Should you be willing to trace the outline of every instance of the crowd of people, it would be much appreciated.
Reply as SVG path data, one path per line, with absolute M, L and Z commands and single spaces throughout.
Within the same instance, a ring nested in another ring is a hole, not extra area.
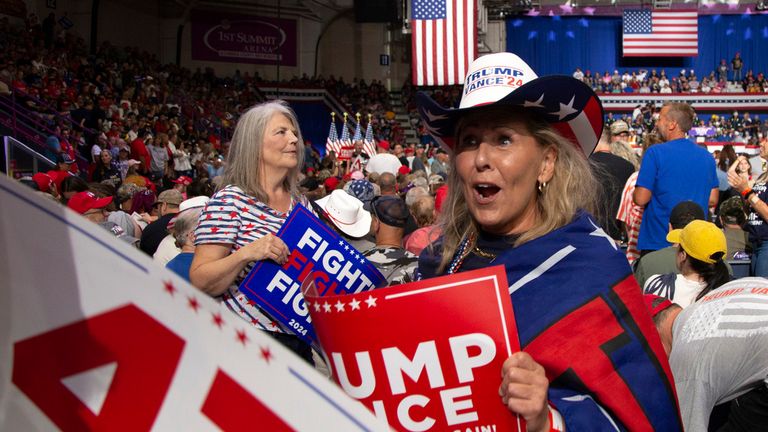
M 258 261 L 286 262 L 290 250 L 276 234 L 294 207 L 301 204 L 373 262 L 391 286 L 501 264 L 506 272 L 522 350 L 505 359 L 498 394 L 511 413 L 524 417 L 529 431 L 614 429 L 679 430 L 706 424 L 716 404 L 727 404 L 722 424 L 765 425 L 768 417 L 764 409 L 743 409 L 742 402 L 766 405 L 768 364 L 745 348 L 767 333 L 765 326 L 733 344 L 755 367 L 703 397 L 689 389 L 709 388 L 707 378 L 687 373 L 700 358 L 685 353 L 692 341 L 677 337 L 680 328 L 693 324 L 698 306 L 726 290 L 740 261 L 750 263 L 750 276 L 768 277 L 768 142 L 764 123 L 746 114 L 713 120 L 759 147 L 759 155 L 739 155 L 727 144 L 716 157 L 689 139 L 698 121 L 692 108 L 684 103 L 640 107 L 627 118 L 585 116 L 589 127 L 569 128 L 567 123 L 599 100 L 597 87 L 584 76 L 518 77 L 525 85 L 475 86 L 465 92 L 458 87 L 421 92 L 407 85 L 402 95 L 423 138 L 406 146 L 382 83 L 305 77 L 292 80 L 293 86 L 324 86 L 352 109 L 376 112 L 377 154 L 367 154 L 359 140 L 349 156 L 321 155 L 304 142 L 296 113 L 283 101 L 258 102 L 258 78 L 246 74 L 218 79 L 212 71 L 192 71 L 160 63 L 145 53 L 102 45 L 95 55 L 85 55 L 83 41 L 30 19 L 24 34 L 3 33 L 0 71 L 12 88 L 30 96 L 23 103 L 51 123 L 46 147 L 57 167 L 22 180 L 39 193 L 66 206 L 174 271 L 238 316 L 279 341 L 310 363 L 322 362 L 310 347 L 238 288 Z M 512 52 L 482 56 L 471 65 L 469 74 L 500 63 L 525 72 L 531 68 Z M 597 377 L 584 368 L 600 367 L 597 354 L 609 357 L 610 368 Z M 610 339 L 600 340 L 596 329 L 619 329 Z M 637 134 L 644 136 L 640 155 L 630 145 Z M 663 82 L 653 71 L 634 81 Z M 572 113 L 550 116 L 570 100 Z M 695 78 L 688 75 L 683 82 L 690 87 Z M 700 355 L 709 362 L 714 351 Z M 583 331 L 585 321 L 596 331 Z
M 523 284 L 512 294 L 522 351 L 505 361 L 500 395 L 506 406 L 537 428 L 620 423 L 629 427 L 678 425 L 677 403 L 668 383 L 677 378 L 675 366 L 668 373 L 655 368 L 673 354 L 663 326 L 654 331 L 652 316 L 593 312 L 590 318 L 607 326 L 614 322 L 633 322 L 642 329 L 627 341 L 634 361 L 614 364 L 634 397 L 615 398 L 614 389 L 582 376 L 552 378 L 579 359 L 560 355 L 541 340 L 557 314 L 573 313 L 562 306 L 615 289 L 616 280 L 629 279 L 626 290 L 618 293 L 629 310 L 644 310 L 642 293 L 667 299 L 681 308 L 691 307 L 733 279 L 728 259 L 751 259 L 753 275 L 766 276 L 768 257 L 763 250 L 763 221 L 768 220 L 768 172 L 753 171 L 768 164 L 768 143 L 758 156 L 746 160 L 725 147 L 717 164 L 711 154 L 686 138 L 696 115 L 686 103 L 668 103 L 658 111 L 653 133 L 640 158 L 626 142 L 631 130 L 626 122 L 594 119 L 600 140 L 581 135 L 566 136 L 535 108 L 514 108 L 528 93 L 481 87 L 478 94 L 463 97 L 457 110 L 423 93 L 416 96 L 417 106 L 437 145 L 377 141 L 377 154 L 367 155 L 360 140 L 349 159 L 339 160 L 332 152 L 320 159 L 304 146 L 298 120 L 289 105 L 280 101 L 260 103 L 240 115 L 230 142 L 221 144 L 222 156 L 202 173 L 194 167 L 169 177 L 155 160 L 171 160 L 174 139 L 132 127 L 145 148 L 120 147 L 114 161 L 110 147 L 92 155 L 95 169 L 74 174 L 70 152 L 57 153 L 57 169 L 31 177 L 29 185 L 63 204 L 159 261 L 220 302 L 235 314 L 276 338 L 310 363 L 321 362 L 309 347 L 237 288 L 257 261 L 285 262 L 290 251 L 276 233 L 295 204 L 303 204 L 378 267 L 390 285 L 501 264 L 505 266 L 510 285 Z M 572 77 L 559 77 L 563 91 L 581 92 L 598 100 L 592 89 Z M 530 281 L 529 275 L 552 258 L 563 261 Z M 640 418 L 625 409 L 632 403 L 647 407 L 648 416 Z M 522 60 L 506 52 L 491 60 L 520 65 Z M 528 305 L 544 303 L 550 311 L 534 317 Z M 753 380 L 745 388 L 753 399 L 762 386 Z M 553 82 L 531 79 L 530 91 Z M 586 384 L 593 399 L 575 398 Z M 567 287 L 558 282 L 578 277 L 583 282 Z M 520 386 L 532 389 L 521 398 L 517 391 Z M 573 341 L 588 335 L 568 334 Z M 558 103 L 555 96 L 541 107 Z M 560 256 L 570 246 L 577 252 Z M 727 189 L 721 192 L 724 173 Z
M 649 71 L 645 69 L 620 73 L 618 69 L 601 73 L 577 68 L 573 71 L 572 76 L 590 86 L 597 93 L 663 93 L 706 93 L 768 93 L 768 82 L 763 72 L 755 73 L 751 68 L 743 74 L 744 64 L 740 54 L 736 53 L 729 65 L 724 58 L 708 75 L 698 78 L 694 70 L 681 69 L 677 76 L 667 74 L 666 69 L 653 69 Z
M 48 133 L 47 155 L 52 161 L 60 151 L 67 151 L 76 161 L 80 155 L 79 169 L 87 169 L 87 164 L 97 159 L 99 150 L 112 150 L 114 160 L 118 158 L 120 148 L 132 145 L 137 138 L 146 141 L 146 134 L 152 134 L 155 146 L 166 146 L 165 134 L 176 149 L 176 155 L 169 151 L 168 166 L 178 162 L 187 176 L 192 169 L 203 174 L 215 161 L 215 156 L 227 153 L 219 146 L 231 138 L 237 118 L 252 104 L 264 100 L 258 86 L 274 84 L 254 74 L 235 72 L 232 76 L 220 77 L 211 68 L 192 70 L 171 64 L 163 64 L 153 55 L 135 48 L 119 48 L 105 42 L 91 55 L 83 39 L 59 27 L 55 20 L 45 19 L 42 23 L 33 15 L 29 15 L 24 29 L 14 27 L 6 18 L 0 20 L 0 95 L 14 94 L 15 100 L 33 116 L 39 129 Z M 305 75 L 276 83 L 282 86 L 324 88 L 337 98 L 348 111 L 370 114 L 375 138 L 404 142 L 404 133 L 392 110 L 388 91 L 380 81 L 353 80 L 350 84 L 340 78 L 319 76 L 310 78 Z M 144 160 L 140 171 L 163 171 L 159 165 L 151 166 L 150 162 L 163 163 L 153 158 Z M 140 160 L 134 152 L 132 158 Z

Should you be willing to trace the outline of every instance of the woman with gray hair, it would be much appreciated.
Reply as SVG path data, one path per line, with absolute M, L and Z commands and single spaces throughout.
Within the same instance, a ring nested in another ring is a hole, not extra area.
M 440 215 L 444 235 L 420 254 L 418 271 L 424 278 L 500 265 L 504 265 L 521 351 L 504 358 L 498 395 L 511 413 L 525 419 L 527 431 L 576 430 L 681 430 L 671 375 L 663 348 L 644 306 L 641 293 L 624 255 L 592 218 L 598 186 L 586 158 L 594 149 L 603 126 L 603 110 L 595 93 L 585 83 L 568 76 L 538 77 L 524 61 L 510 52 L 485 55 L 471 63 L 459 109 L 443 108 L 423 92 L 416 96 L 420 113 L 434 139 L 453 152 L 448 178 L 448 197 Z M 600 337 L 609 327 L 616 332 Z
M 167 268 L 186 280 L 190 281 L 189 275 L 195 249 L 194 238 L 194 232 L 203 209 L 202 207 L 195 207 L 183 211 L 176 216 L 173 220 L 173 227 L 170 231 L 175 241 L 175 245 L 182 251 L 165 264 Z
M 190 279 L 193 285 L 212 296 L 220 299 L 232 312 L 273 336 L 312 364 L 310 346 L 283 328 L 270 316 L 239 290 L 238 286 L 258 261 L 271 260 L 282 265 L 290 252 L 284 242 L 275 235 L 294 206 L 300 203 L 310 208 L 305 198 L 298 193 L 298 178 L 304 155 L 304 145 L 295 113 L 285 101 L 270 101 L 252 107 L 241 116 L 233 134 L 223 177 L 223 187 L 213 195 L 201 215 L 195 233 L 195 254 L 190 270 Z

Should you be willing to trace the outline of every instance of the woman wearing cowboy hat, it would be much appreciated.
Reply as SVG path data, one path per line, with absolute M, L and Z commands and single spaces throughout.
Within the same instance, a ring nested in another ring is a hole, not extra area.
M 528 430 L 681 430 L 674 390 L 663 348 L 643 305 L 641 293 L 624 255 L 588 214 L 594 207 L 598 187 L 586 158 L 594 148 L 603 126 L 603 108 L 593 91 L 580 81 L 564 76 L 539 77 L 515 54 L 501 53 L 484 56 L 474 61 L 464 83 L 464 91 L 459 109 L 444 109 L 423 93 L 417 96 L 420 113 L 433 137 L 453 155 L 447 184 L 450 192 L 441 215 L 443 236 L 420 255 L 419 272 L 422 278 L 498 265 L 505 267 L 522 350 L 505 360 L 499 394 L 510 411 L 526 419 Z

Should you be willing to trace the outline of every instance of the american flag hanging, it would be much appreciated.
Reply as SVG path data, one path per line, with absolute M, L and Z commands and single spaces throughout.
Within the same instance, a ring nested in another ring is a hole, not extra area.
M 326 153 L 328 153 L 333 150 L 338 157 L 341 149 L 341 145 L 335 124 L 335 117 L 333 114 L 332 117 L 328 137 L 326 143 Z
M 414 85 L 443 85 L 462 84 L 469 65 L 475 59 L 477 46 L 476 29 L 475 0 L 412 0 L 412 80 Z
M 623 15 L 623 41 L 622 45 L 624 57 L 649 56 L 694 57 L 698 55 L 698 15 L 696 11 L 686 11 L 666 12 L 646 10 L 624 10 Z

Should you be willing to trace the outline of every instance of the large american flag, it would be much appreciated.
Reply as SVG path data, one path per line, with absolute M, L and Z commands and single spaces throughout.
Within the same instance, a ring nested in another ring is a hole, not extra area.
M 441 85 L 462 84 L 469 65 L 475 59 L 477 46 L 476 29 L 475 0 L 412 0 L 412 80 L 415 85 Z
M 675 11 L 625 10 L 623 14 L 623 57 L 642 56 L 661 56 L 692 57 L 698 55 L 698 16 L 696 11 Z

